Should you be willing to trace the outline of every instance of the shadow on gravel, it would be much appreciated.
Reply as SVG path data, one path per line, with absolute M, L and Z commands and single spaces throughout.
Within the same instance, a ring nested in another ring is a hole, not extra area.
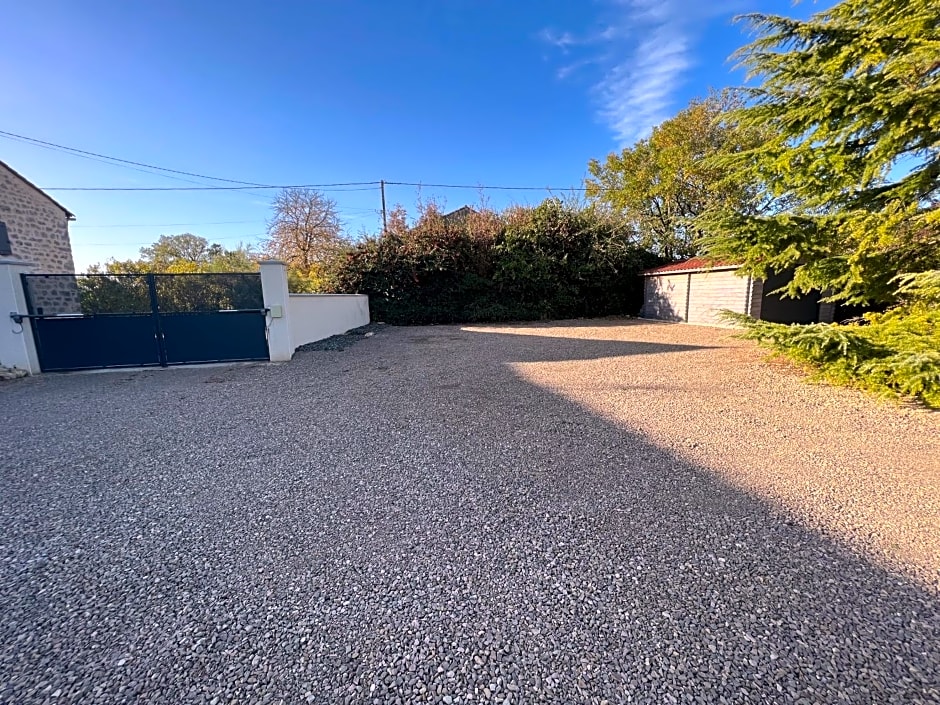
M 512 337 L 513 359 L 504 362 L 560 362 L 584 360 L 591 360 L 639 355 L 661 354 L 710 349 L 710 346 L 607 340 L 595 340 L 554 336 L 539 336 L 527 330 L 525 334 L 508 334 L 504 337 Z M 464 341 L 466 333 L 459 334 L 427 335 L 412 335 L 407 338 L 411 343 L 426 346 L 447 347 L 455 341 Z M 480 333 L 476 331 L 469 331 L 474 335 L 495 335 L 491 333 Z M 432 349 L 427 354 L 434 354 Z
M 511 330 L 513 334 L 518 334 L 522 331 L 535 330 L 546 328 L 556 329 L 561 328 L 579 329 L 620 328 L 632 326 L 643 326 L 652 324 L 659 325 L 675 325 L 674 323 L 649 319 L 634 318 L 618 316 L 612 316 L 608 318 L 592 319 L 568 319 L 548 321 L 533 321 L 513 323 L 481 323 L 467 324 L 461 329 L 468 330 L 478 327 L 483 327 L 496 329 L 503 328 Z
M 633 432 L 518 377 L 509 364 L 691 351 L 697 348 L 440 329 L 391 329 L 356 346 L 339 360 L 310 354 L 289 365 L 248 368 L 237 385 L 200 385 L 200 396 L 185 397 L 197 373 L 140 379 L 144 394 L 164 400 L 157 410 L 114 376 L 77 378 L 0 390 L 0 413 L 9 439 L 0 449 L 0 603 L 1 702 L 124 702 L 447 703 L 936 703 L 940 697 L 940 623 L 938 595 L 872 564 Z M 81 424 L 40 424 L 40 420 L 78 418 Z

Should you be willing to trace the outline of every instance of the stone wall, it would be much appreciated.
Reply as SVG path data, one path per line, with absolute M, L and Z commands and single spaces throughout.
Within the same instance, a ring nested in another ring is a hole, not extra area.
M 47 196 L 0 162 L 0 220 L 6 224 L 13 256 L 36 265 L 34 271 L 41 273 L 74 273 L 74 265 L 69 237 L 67 213 Z
M 44 315 L 80 314 L 85 313 L 82 308 L 80 291 L 76 276 L 47 276 L 31 275 L 27 277 L 26 292 L 30 306 L 30 313 Z

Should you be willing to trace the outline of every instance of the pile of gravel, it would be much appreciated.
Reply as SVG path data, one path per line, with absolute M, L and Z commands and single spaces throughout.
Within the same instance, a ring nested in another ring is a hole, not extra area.
M 385 323 L 371 323 L 364 326 L 352 329 L 343 334 L 332 336 L 328 338 L 303 345 L 297 348 L 295 353 L 331 351 L 342 351 L 358 342 L 365 337 L 371 337 L 385 328 Z

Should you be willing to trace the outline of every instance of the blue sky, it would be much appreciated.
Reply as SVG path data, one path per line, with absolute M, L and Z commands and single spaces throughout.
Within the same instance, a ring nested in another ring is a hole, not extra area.
M 746 27 L 730 23 L 733 15 L 754 10 L 803 17 L 823 6 L 779 0 L 406 0 L 395 2 L 355 0 L 235 0 L 225 3 L 166 0 L 156 3 L 39 0 L 10 4 L 0 27 L 0 130 L 125 159 L 212 176 L 264 184 L 326 183 L 385 180 L 410 182 L 564 187 L 581 185 L 587 162 L 627 145 L 711 87 L 741 84 L 726 57 L 747 40 Z M 77 216 L 71 231 L 77 268 L 114 257 L 127 258 L 162 234 L 192 232 L 229 246 L 257 242 L 264 233 L 272 190 L 226 192 L 50 192 Z M 0 158 L 42 187 L 120 187 L 218 185 L 223 183 L 118 166 L 0 137 Z M 380 222 L 378 190 L 332 191 L 350 233 L 375 230 Z M 480 191 L 389 186 L 387 200 L 413 210 L 417 197 L 441 199 L 447 209 L 480 201 Z M 547 192 L 485 192 L 492 206 L 540 201 Z

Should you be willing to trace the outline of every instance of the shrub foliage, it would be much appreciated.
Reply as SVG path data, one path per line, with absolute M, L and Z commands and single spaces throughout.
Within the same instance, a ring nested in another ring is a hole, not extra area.
M 416 324 L 550 319 L 636 313 L 642 303 L 642 286 L 638 273 L 659 260 L 633 243 L 623 225 L 600 209 L 570 205 L 551 198 L 535 208 L 514 208 L 500 214 L 484 210 L 457 221 L 446 218 L 433 206 L 426 208 L 412 227 L 397 217 L 386 233 L 361 243 L 335 261 L 330 272 L 330 289 L 337 292 L 369 294 L 373 318 L 395 324 Z
M 864 316 L 864 325 L 786 325 L 754 320 L 739 314 L 727 314 L 746 329 L 744 335 L 817 370 L 820 377 L 831 382 L 856 386 L 882 394 L 916 399 L 929 407 L 940 409 L 940 308 L 937 304 L 937 271 L 905 277 L 903 289 L 910 297 L 902 304 L 882 313 L 869 313 Z

